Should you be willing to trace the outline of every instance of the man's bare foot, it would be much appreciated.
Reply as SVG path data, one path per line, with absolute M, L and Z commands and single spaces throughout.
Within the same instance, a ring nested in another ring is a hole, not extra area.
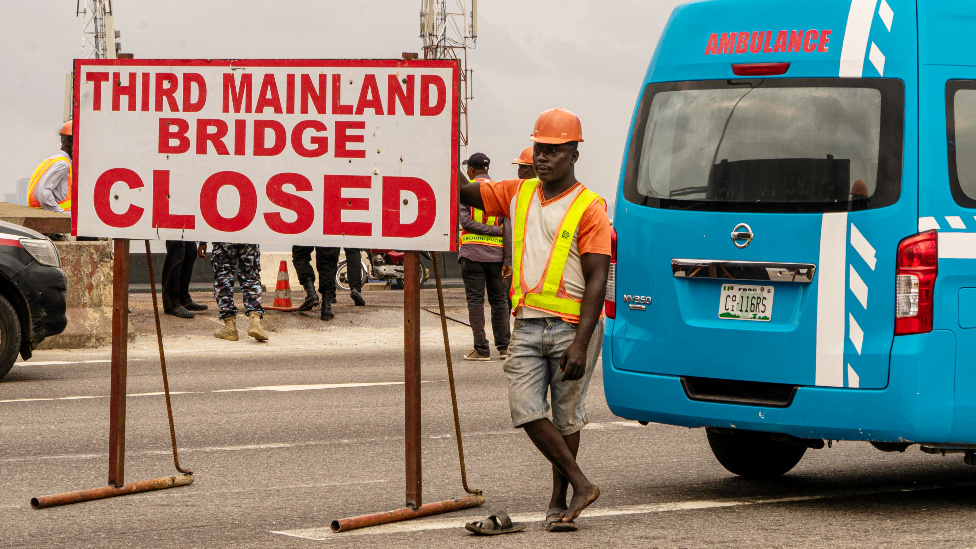
M 560 515 L 561 522 L 569 522 L 578 517 L 585 508 L 597 500 L 600 494 L 599 487 L 591 483 L 588 488 L 581 488 L 577 490 L 574 489 L 574 493 L 567 510 Z

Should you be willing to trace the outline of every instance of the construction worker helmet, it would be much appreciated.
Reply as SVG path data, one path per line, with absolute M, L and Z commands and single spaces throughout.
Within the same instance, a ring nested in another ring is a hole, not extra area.
M 73 120 L 69 120 L 69 121 L 63 124 L 60 130 L 59 134 L 62 136 L 73 136 Z
M 544 111 L 538 118 L 535 124 L 534 130 L 530 138 L 533 142 L 548 144 L 562 144 L 570 142 L 583 142 L 580 119 L 573 113 L 560 107 Z
M 519 157 L 514 160 L 512 164 L 519 165 L 533 165 L 533 147 L 530 146 L 524 149 L 521 153 Z

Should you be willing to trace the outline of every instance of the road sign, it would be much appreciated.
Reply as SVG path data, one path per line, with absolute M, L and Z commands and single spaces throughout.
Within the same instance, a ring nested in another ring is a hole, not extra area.
M 138 239 L 169 239 L 282 245 L 286 244 L 443 251 L 456 249 L 458 68 L 455 62 L 438 60 L 77 60 L 75 70 L 73 229 L 75 235 Z

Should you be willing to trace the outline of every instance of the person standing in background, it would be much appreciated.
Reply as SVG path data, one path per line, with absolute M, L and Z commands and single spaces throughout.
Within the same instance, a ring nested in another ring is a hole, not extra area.
M 459 239 L 459 254 L 470 323 L 474 338 L 474 349 L 464 356 L 465 360 L 478 361 L 490 361 L 490 349 L 485 330 L 484 304 L 486 291 L 490 307 L 494 344 L 502 359 L 507 357 L 511 333 L 509 315 L 508 284 L 505 280 L 505 270 L 510 271 L 512 262 L 511 249 L 512 230 L 510 221 L 502 217 L 488 216 L 482 211 L 462 204 L 459 208 L 459 219 L 462 229 Z M 473 182 L 490 181 L 488 171 L 491 160 L 482 153 L 474 153 L 466 162 L 468 179 Z
M 36 167 L 30 178 L 28 189 L 28 206 L 35 208 L 61 213 L 71 213 L 72 207 L 71 201 L 73 137 L 73 120 L 62 125 L 60 132 L 61 147 L 59 151 L 42 162 Z
M 331 306 L 336 300 L 336 276 L 341 248 L 332 247 L 292 246 L 293 262 L 300 281 L 306 292 L 306 299 L 299 308 L 299 311 L 309 311 L 319 304 L 315 291 L 316 270 L 319 278 L 319 291 L 322 296 L 320 318 L 327 321 L 332 320 L 335 316 Z M 363 281 L 361 250 L 346 248 L 345 253 L 350 296 L 356 306 L 365 306 L 365 300 L 361 293 Z M 311 266 L 311 254 L 314 249 L 316 256 L 316 264 L 314 272 Z
M 197 257 L 205 257 L 206 244 L 193 241 L 166 241 L 167 254 L 162 269 L 162 288 L 164 313 L 181 318 L 189 319 L 195 317 L 194 312 L 206 311 L 208 306 L 194 302 L 189 292 L 189 288 L 194 264 Z
M 214 292 L 219 310 L 219 318 L 224 322 L 224 328 L 214 333 L 215 337 L 232 341 L 238 341 L 236 318 L 238 310 L 234 302 L 233 287 L 235 270 L 241 287 L 246 314 L 249 320 L 248 335 L 259 341 L 269 340 L 261 325 L 264 310 L 261 304 L 262 287 L 260 277 L 260 250 L 257 244 L 244 244 L 214 243 L 211 258 L 214 275 Z
M 537 177 L 533 165 L 533 147 L 531 146 L 524 149 L 518 158 L 513 161 L 513 165 L 517 165 L 517 179 L 531 179 Z

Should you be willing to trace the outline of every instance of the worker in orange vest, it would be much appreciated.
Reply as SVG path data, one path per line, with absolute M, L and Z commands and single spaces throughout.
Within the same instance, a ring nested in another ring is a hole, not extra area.
M 530 146 L 524 149 L 518 158 L 513 161 L 513 165 L 517 165 L 517 179 L 531 179 L 537 177 L 533 165 L 533 147 Z
M 490 346 L 485 331 L 485 318 L 484 307 L 486 292 L 490 306 L 492 332 L 494 343 L 501 359 L 506 359 L 511 334 L 508 301 L 509 287 L 505 279 L 510 275 L 512 261 L 511 250 L 512 231 L 510 220 L 500 217 L 487 215 L 481 210 L 461 204 L 458 217 L 462 229 L 459 236 L 459 260 L 468 308 L 469 323 L 474 336 L 474 348 L 463 357 L 467 361 L 490 361 Z M 470 181 L 489 181 L 490 158 L 482 153 L 475 153 L 461 164 L 467 166 L 467 176 Z
M 583 141 L 580 120 L 574 113 L 558 108 L 541 113 L 532 132 L 534 169 L 539 178 L 495 182 L 459 180 L 461 203 L 484 210 L 488 215 L 509 217 L 513 223 L 513 285 L 511 299 L 516 319 L 504 370 L 509 381 L 510 407 L 514 426 L 523 428 L 535 445 L 553 465 L 553 486 L 546 523 L 550 531 L 576 530 L 575 518 L 601 494 L 599 488 L 585 477 L 576 460 L 581 430 L 587 422 L 585 403 L 587 388 L 601 348 L 603 329 L 602 311 L 611 256 L 611 228 L 603 199 L 583 186 L 575 177 L 574 166 L 579 157 L 578 144 Z M 566 503 L 568 483 L 575 489 L 570 503 Z M 551 392 L 551 421 L 546 397 Z
M 61 213 L 70 213 L 72 208 L 72 172 L 73 120 L 64 124 L 60 130 L 61 148 L 58 152 L 40 163 L 35 169 L 30 177 L 28 191 L 28 206 Z

